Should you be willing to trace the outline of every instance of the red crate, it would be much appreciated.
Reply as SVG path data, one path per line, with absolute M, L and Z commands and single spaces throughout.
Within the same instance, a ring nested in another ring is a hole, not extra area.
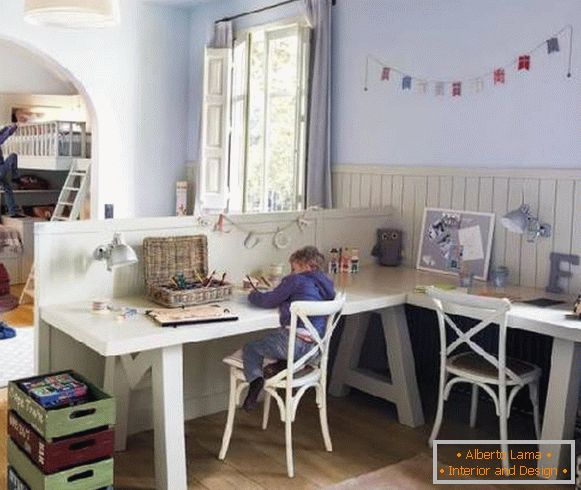
M 51 442 L 47 442 L 14 412 L 10 410 L 8 421 L 8 434 L 17 445 L 25 452 L 44 474 L 51 474 L 86 463 L 112 457 L 114 452 L 114 434 L 113 429 L 108 429 L 65 438 Z

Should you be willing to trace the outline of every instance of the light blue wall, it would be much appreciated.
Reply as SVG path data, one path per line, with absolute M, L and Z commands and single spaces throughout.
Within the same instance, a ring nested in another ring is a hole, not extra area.
M 484 92 L 454 99 L 403 93 L 393 84 L 378 84 L 376 76 L 369 92 L 363 92 L 365 58 L 370 54 L 412 73 L 435 78 L 464 77 L 486 72 L 528 50 L 570 22 L 579 32 L 581 25 L 581 4 L 574 0 L 439 0 L 338 0 L 334 12 L 333 86 L 333 163 L 380 164 L 403 166 L 422 165 L 491 167 L 576 167 L 581 159 L 581 118 L 579 112 L 581 94 L 577 70 L 572 79 L 566 79 L 566 44 L 562 38 L 561 55 L 548 57 L 543 51 L 532 58 L 531 73 L 507 71 L 507 85 L 501 89 L 485 88 Z M 191 160 L 197 161 L 202 74 L 203 47 L 211 37 L 213 21 L 221 17 L 275 3 L 274 0 L 222 0 L 196 7 L 192 14 L 190 133 L 188 152 Z M 574 69 L 581 59 L 581 36 L 576 35 L 573 56 Z M 253 18 L 256 23 L 269 21 L 266 14 Z M 268 16 L 285 14 L 284 9 L 271 11 Z

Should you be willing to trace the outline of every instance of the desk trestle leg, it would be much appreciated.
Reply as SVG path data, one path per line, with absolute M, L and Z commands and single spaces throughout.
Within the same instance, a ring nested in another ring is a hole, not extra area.
M 182 345 L 177 345 L 157 350 L 152 370 L 153 408 L 154 416 L 154 436 L 156 489 L 161 490 L 186 490 L 187 488 L 183 390 L 183 360 Z
M 553 342 L 550 376 L 542 427 L 541 440 L 574 440 L 575 421 L 579 398 L 581 378 L 581 343 L 555 338 Z M 553 466 L 557 463 L 561 466 L 568 466 L 562 446 L 548 445 L 544 448 L 541 444 L 540 450 L 544 452 L 550 449 L 553 453 L 553 458 L 549 461 L 543 459 L 539 461 L 539 467 L 548 466 Z
M 330 386 L 330 393 L 335 396 L 345 396 L 351 387 L 395 403 L 400 423 L 413 427 L 424 425 L 424 417 L 415 372 L 414 360 L 404 307 L 403 305 L 384 309 L 380 311 L 386 344 L 390 379 L 358 367 L 359 360 L 368 325 L 369 315 L 348 316 L 340 343 Z

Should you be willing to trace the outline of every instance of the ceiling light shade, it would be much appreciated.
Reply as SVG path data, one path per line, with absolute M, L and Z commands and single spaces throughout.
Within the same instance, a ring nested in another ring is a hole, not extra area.
M 25 20 L 31 24 L 76 29 L 114 26 L 118 24 L 120 18 L 118 0 L 25 0 L 24 13 Z

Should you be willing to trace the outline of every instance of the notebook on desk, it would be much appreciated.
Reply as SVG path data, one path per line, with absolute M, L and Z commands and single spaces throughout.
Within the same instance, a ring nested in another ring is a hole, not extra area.
M 217 304 L 203 305 L 173 309 L 156 309 L 147 311 L 146 314 L 153 319 L 162 327 L 174 327 L 217 322 L 233 321 L 238 320 L 238 317 L 232 313 L 229 309 Z

